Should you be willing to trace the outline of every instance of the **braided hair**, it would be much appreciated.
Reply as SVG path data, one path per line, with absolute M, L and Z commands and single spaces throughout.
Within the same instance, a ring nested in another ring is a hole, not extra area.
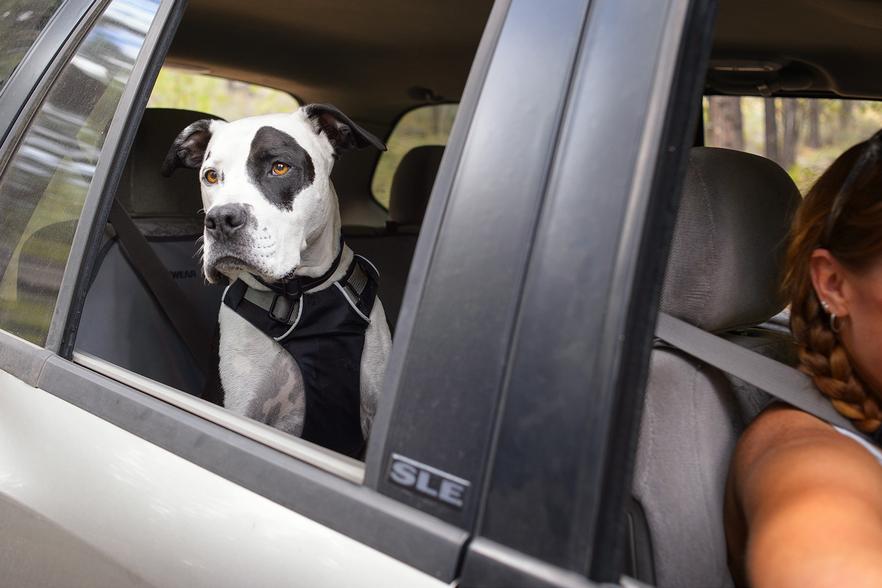
M 869 140 L 854 146 L 840 156 L 817 181 L 802 202 L 792 226 L 786 258 L 782 289 L 791 306 L 791 330 L 798 344 L 800 369 L 811 377 L 816 387 L 828 398 L 839 413 L 852 420 L 857 428 L 866 433 L 874 433 L 882 428 L 882 391 L 871 391 L 854 368 L 850 355 L 834 328 L 813 287 L 810 270 L 810 258 L 817 248 L 827 249 L 842 265 L 858 273 L 882 256 L 882 130 Z

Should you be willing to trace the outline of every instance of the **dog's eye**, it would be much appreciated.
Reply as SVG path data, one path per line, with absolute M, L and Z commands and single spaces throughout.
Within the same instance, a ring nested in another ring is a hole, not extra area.
M 217 171 L 213 169 L 209 169 L 204 172 L 204 177 L 205 181 L 210 184 L 217 184 L 219 179 Z
M 290 166 L 288 164 L 281 162 L 274 162 L 272 168 L 272 174 L 276 176 L 282 176 L 286 174 L 290 170 Z

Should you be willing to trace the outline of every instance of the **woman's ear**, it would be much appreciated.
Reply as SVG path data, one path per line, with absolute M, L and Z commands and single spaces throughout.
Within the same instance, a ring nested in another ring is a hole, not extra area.
M 848 277 L 842 264 L 826 249 L 819 248 L 814 250 L 810 259 L 810 273 L 815 292 L 820 300 L 827 303 L 827 311 L 841 318 L 849 315 L 849 300 L 847 284 Z

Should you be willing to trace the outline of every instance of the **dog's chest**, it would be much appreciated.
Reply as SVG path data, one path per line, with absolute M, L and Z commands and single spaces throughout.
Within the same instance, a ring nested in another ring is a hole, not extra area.
M 304 384 L 301 373 L 293 357 L 278 344 L 225 305 L 221 305 L 219 316 L 220 327 L 219 370 L 224 392 L 225 407 L 244 416 L 255 419 L 299 437 L 303 429 L 305 406 Z

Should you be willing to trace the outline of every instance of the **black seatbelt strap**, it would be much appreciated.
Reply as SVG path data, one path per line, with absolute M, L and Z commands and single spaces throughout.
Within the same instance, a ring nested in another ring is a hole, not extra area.
M 850 421 L 835 410 L 829 401 L 817 389 L 807 375 L 791 367 L 731 342 L 660 311 L 655 334 L 659 339 L 705 363 L 742 380 L 794 407 L 836 426 L 866 437 L 856 429 Z
M 204 375 L 209 376 L 209 346 L 206 339 L 212 331 L 201 325 L 194 308 L 173 279 L 164 265 L 148 242 L 118 201 L 114 198 L 108 220 L 116 232 L 123 252 L 133 268 L 154 296 L 160 308 L 182 340 Z

